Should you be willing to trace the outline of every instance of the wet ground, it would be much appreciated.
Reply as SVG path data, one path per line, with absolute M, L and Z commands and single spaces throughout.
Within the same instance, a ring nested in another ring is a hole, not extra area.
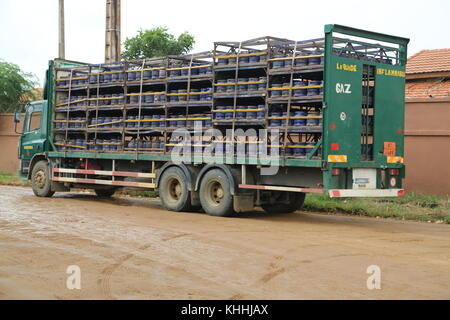
M 0 299 L 348 299 L 450 299 L 450 225 L 444 225 L 346 216 L 298 213 L 286 215 L 269 215 L 259 212 L 242 215 L 238 218 L 217 218 L 198 213 L 175 213 L 162 210 L 158 201 L 129 198 L 114 198 L 110 200 L 101 200 L 88 193 L 57 194 L 52 198 L 36 198 L 29 188 L 0 186 Z M 66 288 L 67 267 L 75 264 L 81 269 L 81 290 Z M 368 290 L 367 285 L 369 265 L 379 266 L 381 273 L 381 289 Z

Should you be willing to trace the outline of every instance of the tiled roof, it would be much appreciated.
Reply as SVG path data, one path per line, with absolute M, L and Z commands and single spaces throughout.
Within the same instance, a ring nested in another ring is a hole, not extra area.
M 412 81 L 406 83 L 406 98 L 446 98 L 450 97 L 450 80 L 446 81 Z
M 450 71 L 450 47 L 445 49 L 423 50 L 410 57 L 407 62 L 406 71 L 407 74 L 427 73 L 436 72 L 445 72 Z

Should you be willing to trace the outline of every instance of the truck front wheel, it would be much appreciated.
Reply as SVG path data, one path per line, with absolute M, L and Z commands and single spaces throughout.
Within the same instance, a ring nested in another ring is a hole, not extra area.
M 164 208 L 171 211 L 189 211 L 191 208 L 191 204 L 190 193 L 188 189 L 187 180 L 184 173 L 180 168 L 176 167 L 171 167 L 166 169 L 161 177 L 159 191 L 161 203 Z
M 36 163 L 33 168 L 31 177 L 32 189 L 35 195 L 41 197 L 50 197 L 55 193 L 51 189 L 50 167 L 47 161 L 41 160 Z
M 214 169 L 207 172 L 204 176 L 201 181 L 199 195 L 201 204 L 205 212 L 214 216 L 230 216 L 234 213 L 233 204 L 233 197 L 231 193 L 231 189 L 230 182 L 225 173 L 219 169 Z
M 261 206 L 265 212 L 272 214 L 292 213 L 301 208 L 304 202 L 305 198 L 305 193 L 289 192 L 288 196 L 289 198 L 288 203 L 282 203 L 264 204 Z

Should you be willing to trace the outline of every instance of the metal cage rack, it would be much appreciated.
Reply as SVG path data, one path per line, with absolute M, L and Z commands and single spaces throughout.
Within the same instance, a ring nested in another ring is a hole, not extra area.
M 215 70 L 214 119 L 214 124 L 231 127 L 233 133 L 236 127 L 249 126 L 256 126 L 279 131 L 279 139 L 277 147 L 282 155 L 286 157 L 306 157 L 310 159 L 315 156 L 319 156 L 320 141 L 322 133 L 322 117 L 321 113 L 323 92 L 323 63 L 324 39 L 316 39 L 304 41 L 295 41 L 271 37 L 264 37 L 240 42 L 216 42 L 214 50 L 215 56 Z M 227 54 L 216 54 L 218 50 Z
M 199 140 L 184 141 L 195 152 L 215 147 L 214 152 L 224 152 L 225 147 L 216 146 L 219 141 L 230 145 L 236 150 L 240 144 L 246 146 L 248 154 L 253 154 L 254 145 L 264 142 L 259 139 L 235 136 L 235 129 L 269 129 L 267 148 L 278 148 L 283 156 L 310 159 L 319 158 L 321 150 L 324 59 L 324 39 L 297 41 L 272 37 L 263 37 L 240 42 L 215 42 L 213 51 L 187 55 L 103 64 L 87 65 L 80 67 L 56 69 L 53 128 L 54 142 L 60 151 L 117 152 L 148 152 L 167 153 L 180 142 L 170 138 L 175 129 L 183 128 L 193 132 L 195 123 L 200 124 L 205 128 L 214 128 L 223 133 L 231 128 L 231 138 L 214 139 L 206 137 Z

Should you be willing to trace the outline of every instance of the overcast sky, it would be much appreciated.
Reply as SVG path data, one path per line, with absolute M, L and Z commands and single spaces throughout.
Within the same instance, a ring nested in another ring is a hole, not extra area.
M 450 48 L 450 0 L 373 1 L 353 0 L 328 1 L 318 0 L 311 1 L 291 0 L 266 1 L 238 0 L 213 1 L 199 0 L 188 1 L 184 0 L 159 1 L 147 0 L 122 0 L 122 41 L 135 35 L 139 29 L 148 29 L 157 26 L 167 26 L 176 36 L 186 30 L 196 37 L 195 51 L 204 51 L 213 49 L 212 42 L 227 40 L 238 41 L 268 35 L 298 40 L 323 37 L 323 24 L 341 24 L 410 38 L 409 56 L 423 49 Z M 48 60 L 55 58 L 58 53 L 58 0 L 0 0 L 0 59 L 18 64 L 25 71 L 34 73 L 42 83 Z M 66 58 L 71 60 L 96 63 L 102 62 L 104 57 L 105 13 L 105 0 L 65 0 L 66 40 Z

